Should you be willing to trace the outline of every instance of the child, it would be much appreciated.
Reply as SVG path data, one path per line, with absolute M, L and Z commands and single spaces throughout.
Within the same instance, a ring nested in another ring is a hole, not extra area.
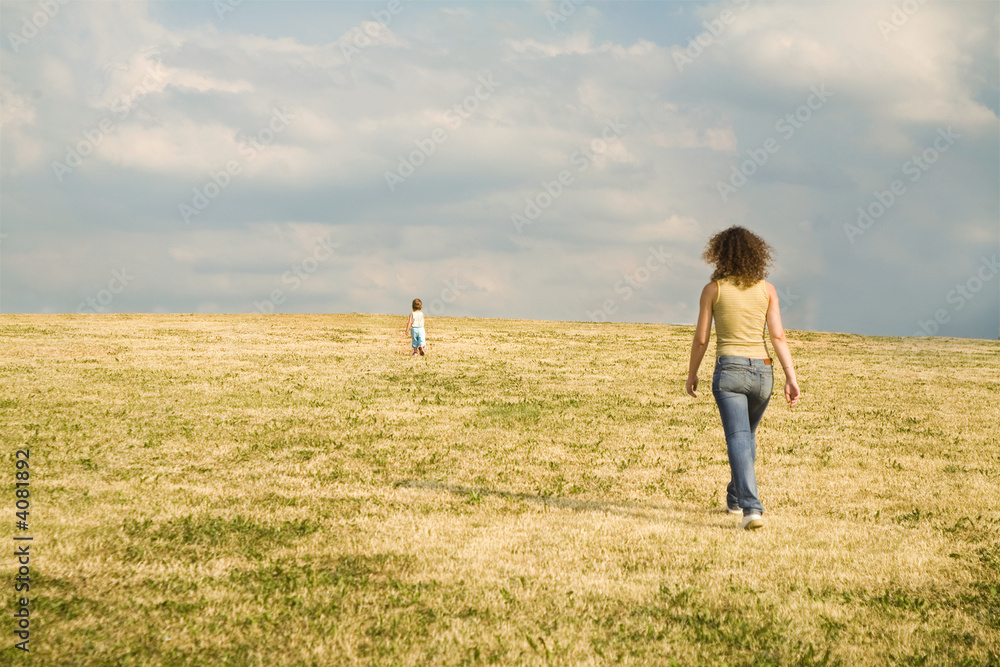
M 411 356 L 415 356 L 418 352 L 421 356 L 425 356 L 426 342 L 425 338 L 424 317 L 422 310 L 422 303 L 420 299 L 414 299 L 412 303 L 412 312 L 407 323 L 407 331 L 411 336 L 411 342 L 413 351 Z

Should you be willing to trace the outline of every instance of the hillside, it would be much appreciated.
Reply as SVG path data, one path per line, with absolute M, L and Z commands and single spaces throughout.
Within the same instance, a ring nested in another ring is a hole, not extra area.
M 458 664 L 1000 664 L 1000 343 L 993 341 L 879 338 L 810 332 L 788 332 L 804 398 L 795 409 L 781 401 L 782 372 L 775 370 L 775 394 L 759 432 L 757 474 L 768 525 L 755 533 L 740 532 L 722 507 L 728 474 L 724 437 L 710 390 L 711 350 L 702 371 L 700 399 L 683 394 L 692 328 L 679 326 L 428 318 L 429 356 L 410 358 L 404 316 L 340 315 L 304 316 L 0 315 L 0 432 L 8 467 L 8 509 L 13 535 L 31 535 L 30 648 L 25 664 L 243 665 Z M 29 530 L 14 529 L 16 449 L 30 452 Z M 17 596 L 8 579 L 4 631 L 14 631 Z

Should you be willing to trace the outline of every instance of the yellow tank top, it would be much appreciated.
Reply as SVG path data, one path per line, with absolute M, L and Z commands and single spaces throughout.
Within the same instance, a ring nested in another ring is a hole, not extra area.
M 753 358 L 768 358 L 769 356 L 764 340 L 764 329 L 769 301 L 763 280 L 746 289 L 740 289 L 726 277 L 717 281 L 719 294 L 713 307 L 713 317 L 715 321 L 717 348 L 716 356 L 733 356 Z

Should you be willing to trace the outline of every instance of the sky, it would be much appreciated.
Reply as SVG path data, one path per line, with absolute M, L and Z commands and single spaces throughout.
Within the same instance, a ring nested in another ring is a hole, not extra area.
M 712 271 L 700 257 L 711 234 L 742 224 L 771 243 L 776 258 L 768 279 L 778 288 L 785 328 L 894 336 L 933 335 L 996 339 L 1000 330 L 1000 5 L 991 1 L 757 1 L 692 2 L 567 0 L 446 2 L 391 0 L 372 2 L 35 0 L 0 4 L 0 313 L 408 313 L 416 296 L 431 316 L 694 324 L 700 294 Z

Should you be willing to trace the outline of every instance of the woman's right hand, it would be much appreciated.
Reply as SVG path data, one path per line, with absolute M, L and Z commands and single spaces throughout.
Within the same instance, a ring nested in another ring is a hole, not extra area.
M 798 404 L 800 399 L 801 393 L 799 387 L 795 378 L 786 378 L 784 393 L 789 406 L 794 406 Z
M 698 386 L 698 379 L 697 375 L 693 375 L 688 377 L 685 387 L 687 394 L 693 397 L 698 398 L 696 393 Z

